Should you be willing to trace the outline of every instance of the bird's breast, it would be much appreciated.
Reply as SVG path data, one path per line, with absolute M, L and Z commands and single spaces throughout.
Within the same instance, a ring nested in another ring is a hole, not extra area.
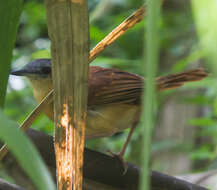
M 116 105 L 112 105 L 100 106 L 98 109 L 94 110 L 88 110 L 87 118 L 86 133 L 85 131 L 86 137 L 87 138 L 93 138 L 110 136 L 125 129 L 132 127 L 132 126 L 135 122 L 139 120 L 140 114 L 140 107 L 136 105 L 120 104 Z
M 124 130 L 131 127 L 135 122 L 139 120 L 140 116 L 140 106 L 134 105 L 120 104 L 122 105 L 113 105 L 101 106 L 94 110 L 88 109 L 87 114 L 86 126 L 85 133 L 86 139 L 96 138 L 101 137 L 106 137 L 114 135 L 116 133 Z M 52 120 L 53 120 L 53 104 L 49 104 L 45 110 L 44 111 L 45 114 Z

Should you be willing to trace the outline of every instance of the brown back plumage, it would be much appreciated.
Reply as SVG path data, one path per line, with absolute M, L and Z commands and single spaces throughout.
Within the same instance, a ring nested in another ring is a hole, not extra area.
M 89 78 L 89 87 L 88 102 L 88 106 L 97 106 L 102 104 L 123 103 L 131 103 L 136 101 L 141 94 L 142 90 L 143 83 L 143 79 L 141 76 L 122 71 L 116 69 L 112 69 L 97 67 L 90 67 Z
M 129 104 L 139 104 L 141 95 L 143 90 L 143 84 L 144 80 L 141 76 L 134 74 L 118 70 L 119 69 L 111 69 L 98 67 L 90 67 L 89 78 L 89 87 L 88 102 L 88 106 L 98 106 L 108 104 L 124 104 L 122 103 Z M 181 73 L 177 74 L 173 74 L 157 78 L 156 80 L 157 90 L 165 90 L 180 87 L 186 82 L 198 81 L 202 79 L 208 75 L 203 69 L 194 69 L 196 70 L 191 70 Z

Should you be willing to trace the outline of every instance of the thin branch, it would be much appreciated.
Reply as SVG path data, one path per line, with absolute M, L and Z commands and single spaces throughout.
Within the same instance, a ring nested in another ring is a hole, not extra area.
M 53 101 L 53 90 L 51 90 L 48 94 L 42 101 L 28 116 L 20 126 L 19 128 L 23 130 L 24 131 L 26 131 L 32 124 L 35 120 L 43 111 L 46 106 Z M 5 143 L 1 148 L 0 151 L 0 161 L 2 160 L 7 153 L 8 151 L 8 149 Z
M 90 51 L 90 55 L 89 62 L 91 62 L 103 51 L 110 45 L 127 31 L 134 26 L 144 18 L 146 11 L 146 7 L 143 5 L 136 11 L 125 20 L 111 32 L 102 40 Z

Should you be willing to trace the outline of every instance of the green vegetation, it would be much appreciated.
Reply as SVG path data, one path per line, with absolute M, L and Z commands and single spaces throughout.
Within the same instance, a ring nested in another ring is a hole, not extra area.
M 149 190 L 149 171 L 150 153 L 152 138 L 152 131 L 155 124 L 155 115 L 154 108 L 156 100 L 155 89 L 155 85 L 156 69 L 158 65 L 159 49 L 159 30 L 160 10 L 161 2 L 157 0 L 151 0 L 147 2 L 147 26 L 145 38 L 146 44 L 146 50 L 144 54 L 146 58 L 145 60 L 145 67 L 143 62 L 142 67 L 144 70 L 144 76 L 146 76 L 146 82 L 144 86 L 145 91 L 143 99 L 143 112 L 141 120 L 141 127 L 143 127 L 143 143 L 141 144 L 143 148 L 142 153 L 142 159 L 141 157 L 143 169 L 141 180 L 141 185 L 140 189 L 144 189 Z
M 151 136 L 151 131 L 147 131 L 149 138 L 153 137 L 151 151 L 150 167 L 156 170 L 166 172 L 170 174 L 180 174 L 207 171 L 211 169 L 217 169 L 217 90 L 216 79 L 217 45 L 216 5 L 214 1 L 208 3 L 201 0 L 184 1 L 176 0 L 166 0 L 162 8 L 161 17 L 158 21 L 159 27 L 158 33 L 152 33 L 150 20 L 145 19 L 119 39 L 96 59 L 91 65 L 116 68 L 138 74 L 144 75 L 141 65 L 144 61 L 148 63 L 157 62 L 157 52 L 159 52 L 159 63 L 157 69 L 153 64 L 151 68 L 145 67 L 146 75 L 150 74 L 160 76 L 193 68 L 203 67 L 211 72 L 210 76 L 202 81 L 188 84 L 178 89 L 157 93 L 155 97 L 148 96 L 155 100 L 153 108 L 146 107 L 145 118 L 155 118 L 155 120 L 146 120 L 146 125 L 155 126 Z M 5 115 L 20 124 L 36 105 L 29 82 L 25 78 L 13 77 L 9 78 L 6 100 L 5 95 L 6 87 L 10 66 L 10 60 L 12 59 L 12 67 L 20 67 L 32 59 L 50 57 L 50 43 L 47 32 L 45 6 L 42 0 L 29 0 L 24 3 L 12 58 L 11 53 L 15 39 L 18 20 L 13 20 L 19 16 L 21 9 L 22 1 L 9 0 L 0 3 L 0 19 L 13 19 L 9 28 L 4 20 L 0 29 L 0 55 L 2 63 L 0 65 L 0 105 L 4 107 L 4 115 L 0 113 L 1 125 L 0 138 L 7 141 L 2 131 L 7 132 L 2 126 L 9 122 Z M 121 22 L 134 11 L 141 6 L 141 1 L 137 0 L 114 1 L 104 0 L 89 0 L 90 14 L 90 47 L 93 47 Z M 87 147 L 103 152 L 108 149 L 118 152 L 126 138 L 128 130 L 111 137 L 89 140 L 85 143 Z M 140 155 L 142 147 L 143 128 L 138 126 L 125 156 L 128 161 L 141 165 Z M 31 127 L 53 135 L 53 123 L 42 114 Z M 144 60 L 144 44 L 147 44 L 147 53 Z M 4 16 L 9 14 L 16 7 L 13 17 Z M 154 50 L 153 54 L 149 53 L 151 44 Z M 153 109 L 154 114 L 147 113 L 148 109 Z M 158 48 L 156 48 L 155 40 L 159 40 Z M 11 127 L 8 132 L 15 135 Z M 0 172 L 2 178 L 7 175 Z M 23 138 L 22 132 L 17 135 Z M 153 35 L 158 38 L 149 39 Z M 145 35 L 149 40 L 144 40 Z M 180 163 L 180 158 L 185 161 Z M 146 35 L 144 31 L 150 31 Z M 13 121 L 12 126 L 16 126 Z
M 18 128 L 17 124 L 9 119 L 3 113 L 0 109 L 0 121 L 1 125 L 0 130 L 0 139 L 4 141 L 8 146 L 11 151 L 16 157 L 18 161 L 25 171 L 30 177 L 35 184 L 38 189 L 56 189 L 50 175 L 45 165 L 42 161 L 41 158 L 33 145 L 30 141 Z M 0 33 L 0 57 L 2 62 L 0 65 L 0 106 L 2 107 L 4 106 L 6 90 L 10 68 L 12 56 L 12 52 L 14 47 L 16 36 L 18 26 L 23 3 L 22 0 L 11 0 L 7 1 L 0 1 L 0 20 L 1 24 Z
M 1 111 L 0 114 L 0 119 L 1 123 L 0 132 L 0 138 L 6 142 L 9 148 L 16 157 L 20 164 L 24 169 L 33 181 L 38 189 L 42 190 L 47 189 L 51 190 L 55 190 L 55 187 L 49 172 L 35 148 L 28 138 L 24 135 L 22 131 L 19 130 L 16 123 L 12 121 L 10 121 Z
M 17 28 L 19 23 L 19 18 L 21 13 L 22 5 L 22 0 L 9 0 L 11 1 L 3 2 L 3 0 L 0 4 L 0 20 L 1 24 L 0 33 L 0 55 L 2 64 L 0 64 L 0 92 L 0 106 L 3 107 L 4 103 L 7 85 L 11 62 L 12 53 L 16 37 Z

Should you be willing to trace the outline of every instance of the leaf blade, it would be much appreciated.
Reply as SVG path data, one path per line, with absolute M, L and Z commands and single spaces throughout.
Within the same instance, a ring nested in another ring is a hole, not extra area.
M 42 190 L 46 189 L 53 190 L 55 189 L 55 186 L 51 177 L 48 171 L 39 154 L 34 146 L 21 130 L 19 130 L 16 123 L 10 120 L 4 115 L 2 111 L 0 111 L 0 124 L 1 122 L 0 131 L 0 139 L 1 139 L 7 143 L 7 145 L 17 159 L 20 164 L 24 169 L 25 171 L 30 177 L 38 189 Z

